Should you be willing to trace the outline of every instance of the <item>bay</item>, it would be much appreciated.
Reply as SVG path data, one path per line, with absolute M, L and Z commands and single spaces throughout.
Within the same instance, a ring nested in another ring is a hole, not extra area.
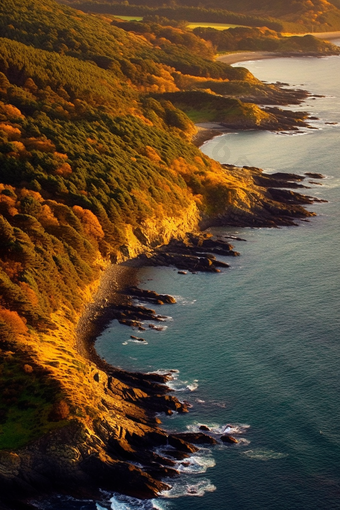
M 339 427 L 340 351 L 340 157 L 340 57 L 276 59 L 241 63 L 259 78 L 271 82 L 287 82 L 289 86 L 305 88 L 315 95 L 299 106 L 319 118 L 312 123 L 316 129 L 305 130 L 295 135 L 253 131 L 227 134 L 203 144 L 202 151 L 223 163 L 257 166 L 270 172 L 277 171 L 301 173 L 316 172 L 326 176 L 322 181 L 308 178 L 309 194 L 329 201 L 309 207 L 319 215 L 294 227 L 275 229 L 244 229 L 222 228 L 213 230 L 217 234 L 239 236 L 247 240 L 233 243 L 242 256 L 226 260 L 232 266 L 218 274 L 180 274 L 171 268 L 142 268 L 139 274 L 142 287 L 176 296 L 178 304 L 161 306 L 158 311 L 167 316 L 163 331 L 146 330 L 143 336 L 148 343 L 133 343 L 130 338 L 131 331 L 114 321 L 100 337 L 96 345 L 99 354 L 114 365 L 133 370 L 147 371 L 177 369 L 173 383 L 179 397 L 189 401 L 192 406 L 189 414 L 163 418 L 166 430 L 197 430 L 200 424 L 207 424 L 217 437 L 226 429 L 239 439 L 238 445 L 220 446 L 200 451 L 187 466 L 179 466 L 183 473 L 171 491 L 156 501 L 140 501 L 113 495 L 112 508 L 122 510 L 158 508 L 172 510 L 255 510 L 340 509 L 340 431 Z M 94 508 L 83 503 L 76 508 Z

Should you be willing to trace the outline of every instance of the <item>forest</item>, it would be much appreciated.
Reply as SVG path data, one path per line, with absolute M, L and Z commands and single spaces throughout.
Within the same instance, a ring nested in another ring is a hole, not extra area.
M 94 12 L 109 13 L 117 15 L 134 16 L 159 15 L 171 19 L 195 22 L 226 23 L 254 27 L 266 27 L 279 32 L 304 32 L 308 31 L 317 32 L 339 30 L 340 26 L 340 10 L 339 0 L 305 0 L 301 1 L 291 0 L 284 2 L 277 0 L 210 0 L 203 3 L 197 0 L 169 0 L 161 4 L 155 0 L 135 0 L 128 2 L 113 0 L 62 0 L 62 2 L 88 12 Z
M 263 119 L 276 119 L 256 105 L 242 101 L 242 94 L 256 98 L 281 96 L 283 92 L 275 85 L 263 84 L 244 68 L 235 68 L 215 60 L 215 52 L 241 48 L 249 33 L 236 28 L 230 40 L 228 33 L 200 29 L 188 31 L 185 24 L 153 16 L 141 22 L 124 22 L 106 14 L 90 15 L 50 0 L 2 0 L 0 7 L 0 352 L 1 359 L 0 396 L 0 462 L 8 462 L 4 452 L 16 451 L 50 431 L 60 429 L 73 422 L 90 425 L 98 418 L 99 398 L 88 381 L 92 368 L 76 349 L 74 337 L 75 326 L 104 268 L 164 241 L 166 236 L 176 236 L 175 225 L 198 229 L 202 218 L 214 218 L 231 210 L 234 217 L 247 215 L 259 192 L 255 184 L 232 173 L 202 154 L 192 141 L 196 133 L 195 118 L 183 112 L 191 108 L 202 113 L 207 103 L 216 113 L 223 105 L 226 122 L 229 116 L 252 127 L 259 127 Z M 262 30 L 248 29 L 257 49 L 266 36 L 277 42 L 280 37 L 271 29 Z M 320 54 L 335 53 L 335 47 L 311 39 L 307 46 Z M 289 49 L 301 51 L 304 47 L 296 41 Z M 216 2 L 211 4 L 215 10 L 221 6 Z M 138 248 L 131 249 L 131 238 Z M 150 224 L 156 225 L 151 236 Z

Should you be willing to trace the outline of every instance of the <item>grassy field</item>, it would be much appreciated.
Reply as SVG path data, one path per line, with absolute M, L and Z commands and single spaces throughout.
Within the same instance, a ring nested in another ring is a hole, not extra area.
M 212 23 L 206 22 L 208 23 L 201 22 L 197 22 L 199 23 L 190 23 L 188 24 L 188 28 L 192 30 L 198 27 L 211 28 L 213 28 L 217 30 L 225 30 L 231 28 L 235 28 L 241 26 L 246 26 L 244 25 L 227 24 L 221 23 Z
M 198 27 L 211 28 L 213 28 L 217 30 L 225 30 L 230 28 L 234 28 L 239 26 L 243 26 L 245 25 L 240 25 L 221 23 L 198 22 L 196 23 L 190 23 L 186 26 L 191 30 L 192 30 Z M 137 16 L 125 16 L 117 15 L 114 17 L 121 19 L 125 21 L 139 21 L 143 20 L 143 17 Z
M 125 21 L 140 21 L 144 18 L 140 16 L 126 16 L 116 15 L 113 17 L 121 19 Z

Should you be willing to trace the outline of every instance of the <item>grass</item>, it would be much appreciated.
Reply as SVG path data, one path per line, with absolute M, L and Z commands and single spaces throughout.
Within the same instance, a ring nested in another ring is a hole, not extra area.
M 188 29 L 192 30 L 198 27 L 211 28 L 213 28 L 219 30 L 225 30 L 231 28 L 235 28 L 241 26 L 246 26 L 244 25 L 240 25 L 221 23 L 198 22 L 196 23 L 190 23 L 187 25 Z M 144 17 L 136 16 L 128 16 L 116 15 L 113 17 L 126 21 L 142 21 Z
M 121 19 L 125 21 L 139 21 L 143 20 L 143 17 L 137 16 L 130 16 L 114 15 L 115 18 Z
M 54 384 L 48 379 L 46 374 L 36 367 L 28 364 L 26 359 L 18 352 L 14 356 L 3 353 L 3 357 L 1 365 L 0 394 L 0 449 L 17 449 L 52 429 L 65 425 L 65 422 L 52 422 L 48 419 L 55 397 L 58 396 L 58 391 Z M 30 365 L 32 372 L 26 369 Z
M 245 26 L 247 25 L 240 25 L 230 24 L 220 23 L 198 22 L 196 23 L 190 23 L 186 26 L 191 30 L 192 30 L 198 27 L 209 28 L 213 28 L 217 30 L 225 30 L 230 28 L 234 28 L 242 26 L 246 27 Z

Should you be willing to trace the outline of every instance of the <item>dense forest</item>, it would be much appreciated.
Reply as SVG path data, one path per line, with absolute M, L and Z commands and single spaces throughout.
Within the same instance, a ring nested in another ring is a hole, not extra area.
M 312 31 L 317 32 L 339 30 L 340 26 L 340 13 L 338 0 L 329 1 L 325 0 L 306 0 L 302 1 L 290 0 L 285 2 L 266 0 L 211 0 L 203 3 L 197 0 L 183 0 L 179 1 L 169 0 L 161 5 L 155 0 L 135 0 L 131 2 L 112 0 L 61 0 L 62 2 L 76 7 L 85 11 L 107 13 L 130 16 L 144 16 L 152 14 L 166 17 L 171 19 L 184 20 L 195 22 L 225 23 L 255 27 L 265 26 L 275 31 L 296 32 Z
M 202 154 L 191 141 L 197 130 L 193 123 L 209 103 L 208 117 L 223 108 L 224 119 L 255 128 L 279 127 L 276 115 L 240 99 L 241 95 L 286 102 L 289 94 L 276 86 L 263 84 L 244 68 L 234 68 L 214 60 L 215 48 L 225 49 L 224 32 L 218 42 L 213 32 L 188 31 L 185 25 L 153 18 L 140 23 L 124 22 L 105 15 L 89 15 L 49 0 L 2 0 L 0 7 L 0 352 L 1 360 L 0 399 L 0 462 L 16 473 L 9 451 L 20 449 L 48 432 L 76 422 L 91 430 L 98 417 L 104 422 L 102 398 L 93 387 L 92 366 L 75 348 L 75 326 L 105 267 L 110 263 L 121 261 L 199 227 L 201 219 L 230 214 L 250 224 L 254 221 L 252 207 L 264 198 L 250 176 L 242 178 Z M 331 45 L 321 43 L 313 50 L 324 53 L 336 51 Z M 238 50 L 242 33 L 235 32 L 233 43 Z M 251 34 L 261 42 L 265 34 L 254 29 Z M 0 476 L 0 490 L 5 482 Z M 191 120 L 183 111 L 191 112 Z

